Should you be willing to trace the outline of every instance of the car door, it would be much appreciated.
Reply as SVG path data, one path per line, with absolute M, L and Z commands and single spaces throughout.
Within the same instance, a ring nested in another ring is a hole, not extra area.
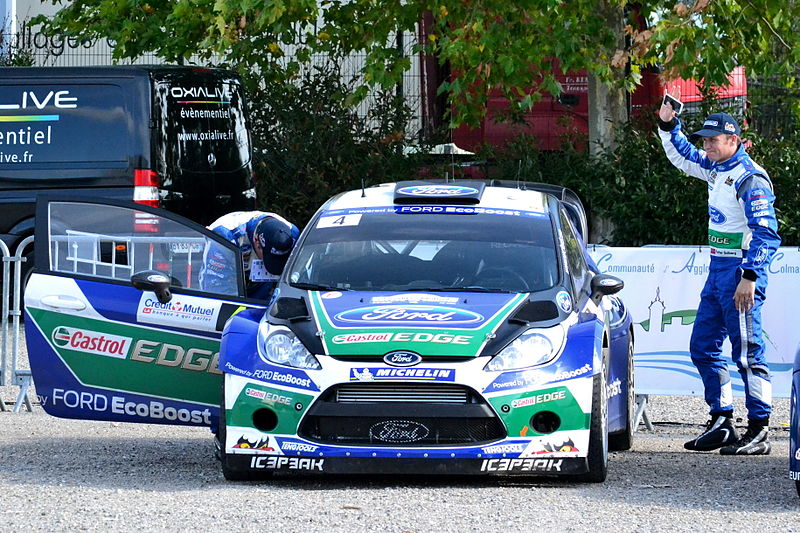
M 216 427 L 222 375 L 218 368 L 219 346 L 222 330 L 228 318 L 244 308 L 264 308 L 263 303 L 245 299 L 241 257 L 238 248 L 202 226 L 170 212 L 129 202 L 65 197 L 41 197 L 37 205 L 35 240 L 35 269 L 25 290 L 25 327 L 28 355 L 37 394 L 45 411 L 56 417 Z M 205 289 L 201 284 L 205 255 L 213 248 L 214 269 L 224 268 L 235 282 L 226 294 Z

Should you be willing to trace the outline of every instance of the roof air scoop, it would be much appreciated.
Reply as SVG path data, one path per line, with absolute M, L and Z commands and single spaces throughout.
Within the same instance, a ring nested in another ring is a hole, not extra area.
M 481 182 L 464 180 L 452 182 L 414 181 L 398 182 L 395 187 L 394 198 L 394 204 L 431 204 L 446 205 L 450 204 L 461 205 L 473 205 L 479 203 L 484 190 L 485 184 Z

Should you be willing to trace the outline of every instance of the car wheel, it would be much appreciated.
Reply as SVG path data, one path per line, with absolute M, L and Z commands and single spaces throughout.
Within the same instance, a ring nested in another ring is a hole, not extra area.
M 633 359 L 634 351 L 634 345 L 632 337 L 629 340 L 627 354 L 627 369 L 625 407 L 626 413 L 626 421 L 625 428 L 620 432 L 609 436 L 609 449 L 615 451 L 628 450 L 633 446 L 636 404 L 634 380 L 634 363 Z
M 581 476 L 581 480 L 598 483 L 605 481 L 607 476 L 608 456 L 608 401 L 607 392 L 608 370 L 608 347 L 603 347 L 602 367 L 593 380 L 593 389 L 589 444 L 587 456 L 588 472 Z
M 221 465 L 224 478 L 229 481 L 249 481 L 266 479 L 271 476 L 272 472 L 256 472 L 249 470 L 242 470 L 234 468 L 229 465 L 228 458 L 226 451 L 226 423 L 225 400 L 225 373 L 222 377 L 219 425 L 217 436 L 219 442 L 218 455 Z

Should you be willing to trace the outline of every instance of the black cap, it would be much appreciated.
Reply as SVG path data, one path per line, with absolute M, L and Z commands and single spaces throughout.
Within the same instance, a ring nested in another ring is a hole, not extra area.
M 259 242 L 262 249 L 263 261 L 264 265 L 268 272 L 274 275 L 280 275 L 294 245 L 294 240 L 291 234 L 291 227 L 281 220 L 271 217 L 266 217 L 259 222 L 254 231 L 254 236 Z

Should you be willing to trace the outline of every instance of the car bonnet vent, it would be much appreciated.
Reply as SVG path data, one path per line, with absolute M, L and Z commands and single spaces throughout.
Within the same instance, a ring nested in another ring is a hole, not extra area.
M 304 299 L 300 298 L 281 297 L 276 300 L 270 311 L 270 315 L 279 319 L 289 320 L 305 318 L 309 316 L 309 312 Z
M 473 205 L 479 203 L 484 190 L 485 184 L 481 182 L 462 181 L 456 182 L 436 182 L 414 181 L 397 183 L 394 193 L 394 203 L 403 205 L 414 204 L 429 204 L 446 205 L 450 204 L 461 205 Z
M 559 317 L 559 313 L 557 305 L 553 301 L 546 300 L 530 301 L 523 305 L 510 319 L 526 322 L 537 322 L 555 319 Z

